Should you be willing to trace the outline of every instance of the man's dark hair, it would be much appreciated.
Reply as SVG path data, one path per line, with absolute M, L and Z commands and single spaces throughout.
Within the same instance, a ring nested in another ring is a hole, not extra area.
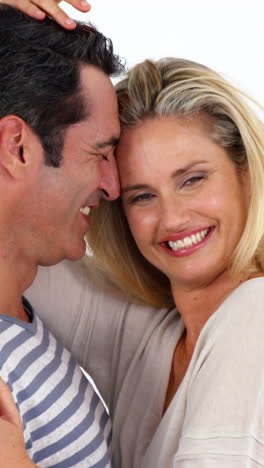
M 75 31 L 65 30 L 49 17 L 40 22 L 9 6 L 3 5 L 0 8 L 0 118 L 9 114 L 14 114 L 21 117 L 39 137 L 44 149 L 46 164 L 55 167 L 60 166 L 64 130 L 70 125 L 78 122 L 87 117 L 81 91 L 80 80 L 80 68 L 81 64 L 93 65 L 109 76 L 118 74 L 124 69 L 119 57 L 114 54 L 111 40 L 106 38 L 92 26 L 78 22 Z

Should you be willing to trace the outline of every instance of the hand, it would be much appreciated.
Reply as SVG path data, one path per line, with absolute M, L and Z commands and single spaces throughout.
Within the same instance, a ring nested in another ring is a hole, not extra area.
M 0 0 L 0 3 L 8 4 L 22 11 L 32 17 L 36 19 L 43 20 L 47 15 L 53 18 L 63 27 L 70 30 L 76 28 L 76 22 L 72 19 L 60 8 L 58 4 L 61 0 Z M 64 0 L 78 10 L 82 12 L 87 12 L 91 9 L 91 5 L 85 0 Z
M 22 424 L 20 416 L 8 386 L 0 378 L 0 466 L 7 468 L 32 468 L 37 466 L 30 460 L 27 454 L 24 441 Z

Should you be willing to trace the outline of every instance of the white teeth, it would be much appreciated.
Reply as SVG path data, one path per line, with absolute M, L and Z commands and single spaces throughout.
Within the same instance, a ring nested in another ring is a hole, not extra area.
M 185 237 L 183 243 L 184 241 L 184 246 L 187 247 L 191 246 L 192 244 L 191 238 L 187 237 Z
M 179 240 L 178 242 L 177 240 L 177 245 L 179 248 L 183 248 L 184 246 L 184 241 Z
M 175 251 L 182 249 L 185 247 L 191 247 L 192 245 L 197 243 L 201 241 L 208 233 L 210 229 L 209 228 L 202 231 L 192 235 L 184 238 L 183 240 L 173 241 L 169 241 L 168 243 L 171 249 Z
M 89 215 L 91 208 L 88 206 L 84 206 L 86 207 L 82 207 L 80 210 L 81 213 L 87 216 Z

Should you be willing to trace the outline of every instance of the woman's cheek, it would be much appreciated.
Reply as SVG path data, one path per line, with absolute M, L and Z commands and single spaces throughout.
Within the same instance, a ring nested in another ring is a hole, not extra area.
M 137 242 L 144 243 L 149 241 L 152 239 L 157 227 L 158 222 L 157 217 L 154 213 L 150 213 L 145 210 L 139 210 L 139 211 L 127 214 L 128 223 L 132 234 L 136 241 Z

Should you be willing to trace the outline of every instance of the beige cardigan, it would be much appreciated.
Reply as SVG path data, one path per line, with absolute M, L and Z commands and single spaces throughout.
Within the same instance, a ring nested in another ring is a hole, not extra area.
M 109 408 L 113 426 L 113 468 L 256 468 L 264 465 L 264 278 L 257 278 L 246 282 L 231 294 L 208 321 L 198 340 L 193 357 L 183 381 L 163 418 L 162 412 L 174 349 L 183 329 L 182 321 L 176 310 L 168 311 L 132 304 L 125 298 L 96 285 L 88 268 L 81 262 L 66 261 L 57 266 L 39 269 L 38 277 L 26 295 L 35 309 L 51 330 L 73 354 L 82 367 L 92 376 Z

